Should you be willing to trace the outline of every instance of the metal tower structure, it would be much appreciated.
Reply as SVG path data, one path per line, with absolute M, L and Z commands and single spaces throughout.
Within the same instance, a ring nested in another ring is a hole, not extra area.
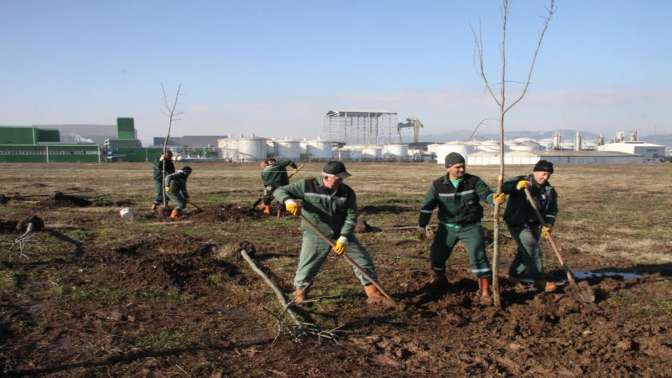
M 395 142 L 397 131 L 397 113 L 391 112 L 359 111 L 328 111 L 323 118 L 323 129 L 322 138 L 328 141 L 346 143 L 344 144 L 379 145 L 393 143 Z

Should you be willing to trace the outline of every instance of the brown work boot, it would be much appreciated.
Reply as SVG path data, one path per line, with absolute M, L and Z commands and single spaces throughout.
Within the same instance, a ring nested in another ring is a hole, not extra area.
M 554 281 L 550 281 L 543 279 L 538 279 L 540 280 L 535 280 L 534 284 L 535 288 L 539 290 L 539 291 L 543 291 L 547 293 L 551 293 L 557 290 L 557 286 L 555 282 Z
M 478 299 L 482 305 L 489 306 L 493 304 L 493 299 L 490 292 L 490 277 L 478 277 L 479 290 Z
M 363 287 L 367 296 L 367 303 L 371 305 L 382 305 L 386 307 L 394 307 L 394 303 L 393 303 L 388 299 L 384 296 L 382 294 L 373 284 L 368 284 Z
M 294 298 L 294 303 L 298 305 L 302 303 L 306 298 L 307 294 L 307 288 L 302 289 L 298 288 L 295 289 Z
M 173 220 L 178 220 L 181 218 L 181 214 L 180 210 L 174 208 L 170 214 L 170 219 Z

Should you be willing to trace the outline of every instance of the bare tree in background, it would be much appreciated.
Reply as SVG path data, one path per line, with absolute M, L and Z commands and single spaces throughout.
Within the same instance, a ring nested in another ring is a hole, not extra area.
M 555 0 L 550 0 L 546 15 L 543 18 L 543 24 L 540 32 L 527 75 L 527 79 L 519 96 L 512 101 L 507 103 L 506 92 L 507 83 L 506 70 L 506 45 L 507 25 L 510 0 L 501 0 L 501 19 L 502 23 L 501 36 L 501 89 L 498 97 L 493 89 L 485 71 L 483 44 L 482 36 L 472 28 L 477 58 L 481 77 L 488 92 L 499 108 L 500 164 L 497 193 L 501 193 L 504 179 L 504 141 L 505 117 L 508 111 L 522 100 L 527 92 L 545 33 L 556 10 Z M 494 303 L 498 308 L 501 304 L 499 290 L 498 269 L 499 259 L 499 240 L 500 222 L 499 218 L 500 206 L 495 203 L 494 216 L 494 246 L 492 267 L 493 280 Z
M 184 113 L 176 112 L 176 109 L 178 102 L 181 89 L 181 84 L 179 84 L 172 105 L 169 103 L 165 88 L 163 84 L 161 84 L 162 91 L 163 95 L 164 104 L 161 110 L 163 114 L 169 117 L 169 121 L 166 138 L 165 137 L 162 153 L 164 157 L 165 157 L 173 123 L 180 120 L 180 116 Z M 165 189 L 165 158 L 162 161 L 162 185 L 164 186 L 163 195 L 163 207 L 165 208 L 167 204 Z

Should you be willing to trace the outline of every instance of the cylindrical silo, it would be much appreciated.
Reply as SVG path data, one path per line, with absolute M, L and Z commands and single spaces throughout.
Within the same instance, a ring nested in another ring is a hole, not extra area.
M 300 159 L 301 149 L 300 142 L 295 140 L 276 140 L 277 152 L 277 157 L 283 159 L 287 159 L 295 161 Z
M 251 162 L 263 160 L 267 157 L 267 147 L 265 138 L 258 138 L 254 137 L 252 138 L 242 138 L 238 139 L 238 161 L 243 162 Z

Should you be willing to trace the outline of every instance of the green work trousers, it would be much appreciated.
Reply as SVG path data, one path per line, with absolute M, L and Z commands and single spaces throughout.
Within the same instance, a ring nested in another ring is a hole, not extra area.
M 158 205 L 163 203 L 163 197 L 164 185 L 163 185 L 161 180 L 155 180 L 154 184 L 156 196 L 155 195 L 154 204 Z M 166 202 L 168 202 L 168 198 L 166 198 Z
M 450 225 L 440 224 L 431 247 L 430 257 L 432 270 L 436 272 L 445 272 L 446 260 L 449 258 L 456 243 L 461 240 L 464 244 L 468 253 L 471 271 L 478 277 L 491 277 L 491 269 L 485 251 L 484 233 L 480 223 L 474 223 L 465 225 Z
M 510 276 L 520 276 L 526 271 L 530 278 L 537 279 L 543 278 L 543 262 L 541 250 L 539 245 L 540 237 L 540 231 L 539 227 L 520 226 L 508 226 L 510 232 L 517 244 L 517 253 L 509 269 Z
M 330 245 L 325 242 L 316 235 L 310 230 L 304 228 L 302 246 L 297 269 L 294 280 L 294 286 L 300 289 L 304 289 L 310 285 L 327 257 L 331 250 Z M 359 242 L 353 234 L 348 238 L 347 249 L 347 255 L 359 265 L 371 278 L 376 279 L 375 269 L 371 258 L 367 251 Z M 359 271 L 353 268 L 355 275 L 363 285 L 371 283 Z
M 176 204 L 175 209 L 180 210 L 184 210 L 186 207 L 187 202 L 187 198 L 181 193 L 166 192 L 168 198 L 174 202 Z

